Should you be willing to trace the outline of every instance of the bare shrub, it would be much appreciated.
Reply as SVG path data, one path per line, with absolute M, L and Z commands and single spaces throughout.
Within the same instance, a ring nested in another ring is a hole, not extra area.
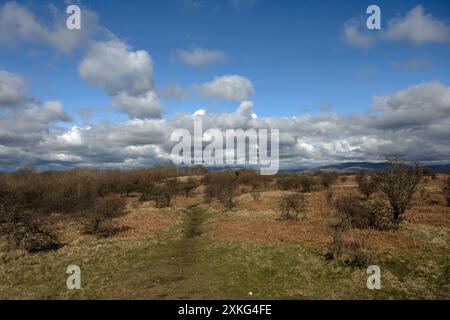
M 111 232 L 103 225 L 108 221 L 123 214 L 125 206 L 125 201 L 117 196 L 105 196 L 97 199 L 93 205 L 92 208 L 86 211 L 86 215 L 84 223 L 86 233 L 101 235 L 107 235 Z
M 370 195 L 376 192 L 378 188 L 378 181 L 375 176 L 371 176 L 363 173 L 359 173 L 356 177 L 356 180 L 358 184 L 358 187 L 360 191 L 365 197 L 367 200 L 370 196 Z
M 314 180 L 313 176 L 303 173 L 305 174 L 300 174 L 298 177 L 298 182 L 301 187 L 301 191 L 305 193 L 311 193 L 314 186 Z
M 333 196 L 334 198 L 333 190 L 330 188 L 326 190 L 325 197 L 327 204 L 330 205 L 333 203 Z
M 359 267 L 357 268 L 367 267 L 370 263 L 371 258 L 369 254 L 364 250 L 364 246 L 361 242 L 353 241 L 346 241 L 344 238 L 344 232 L 348 230 L 349 226 L 346 222 L 341 220 L 340 222 L 335 223 L 330 226 L 331 240 L 328 246 L 325 254 L 325 258 L 329 260 L 335 260 L 342 261 L 345 265 L 350 266 L 354 268 Z
M 225 172 L 221 173 L 207 174 L 203 179 L 203 183 L 206 187 L 204 197 L 205 202 L 208 203 L 214 198 L 221 202 L 226 208 L 230 209 L 235 206 L 234 198 L 237 192 L 237 188 L 238 184 L 237 182 L 238 174 L 230 172 Z
M 197 180 L 191 177 L 187 179 L 187 181 L 180 183 L 180 188 L 185 197 L 187 197 L 191 196 L 193 190 L 199 186 L 199 184 Z
M 303 212 L 304 214 L 306 200 L 304 195 L 299 193 L 293 193 L 283 196 L 280 202 L 280 208 L 281 214 L 279 218 L 285 220 L 298 219 L 299 214 Z M 303 217 L 306 217 L 305 213 Z
M 38 219 L 39 217 L 24 205 L 19 203 L 17 199 L 17 195 L 13 192 L 9 191 L 4 184 L 0 188 L 0 235 L 6 235 L 8 249 L 17 249 L 21 248 L 31 253 L 35 252 L 55 250 L 62 246 L 59 235 L 57 232 L 44 227 L 42 222 Z
M 443 192 L 447 202 L 447 206 L 450 207 L 450 176 L 448 176 L 445 181 L 444 188 L 443 187 Z
M 389 201 L 392 213 L 392 220 L 395 225 L 399 224 L 402 216 L 409 207 L 413 196 L 421 179 L 421 169 L 417 164 L 413 167 L 406 166 L 399 158 L 393 158 L 388 160 L 388 169 L 385 171 L 380 171 L 378 174 L 378 178 L 381 191 L 385 194 Z
M 326 258 L 331 260 L 334 259 L 338 259 L 342 254 L 344 246 L 343 233 L 345 231 L 346 227 L 344 223 L 340 222 L 330 225 L 331 239 L 331 241 L 328 246 L 325 256 Z
M 334 171 L 319 171 L 316 173 L 318 176 L 320 185 L 326 189 L 330 188 L 337 180 L 338 176 L 336 172 Z
M 349 226 L 360 229 L 369 228 L 381 230 L 390 229 L 391 225 L 386 217 L 384 206 L 381 202 L 375 201 L 364 202 L 354 195 L 346 195 L 335 200 L 335 208 L 341 219 L 347 222 Z

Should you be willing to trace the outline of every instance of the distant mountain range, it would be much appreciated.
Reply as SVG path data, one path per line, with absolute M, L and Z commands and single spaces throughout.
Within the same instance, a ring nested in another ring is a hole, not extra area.
M 386 162 L 375 163 L 373 162 L 345 162 L 343 163 L 339 163 L 327 165 L 303 167 L 284 168 L 279 170 L 281 172 L 312 172 L 320 170 L 329 171 L 335 171 L 341 173 L 350 173 L 365 172 L 377 170 L 384 170 L 388 167 Z M 450 163 L 448 164 L 422 165 L 422 167 L 429 169 L 437 173 L 446 173 L 450 172 Z M 212 166 L 207 169 L 213 172 L 244 169 L 251 167 L 245 166 Z M 255 166 L 253 169 L 258 170 Z
M 386 163 L 357 162 L 347 162 L 343 163 L 328 165 L 321 166 L 306 170 L 304 168 L 298 171 L 306 171 L 329 170 L 333 170 L 339 172 L 349 172 L 353 173 L 356 172 L 378 170 L 382 170 L 386 169 L 387 165 Z M 437 165 L 422 165 L 426 168 L 438 173 L 446 173 L 450 171 L 450 164 L 439 164 Z

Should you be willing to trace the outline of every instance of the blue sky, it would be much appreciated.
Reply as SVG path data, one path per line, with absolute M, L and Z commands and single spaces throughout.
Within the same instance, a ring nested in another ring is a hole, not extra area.
M 257 114 L 263 116 L 289 116 L 320 112 L 319 107 L 325 105 L 333 105 L 332 111 L 340 113 L 362 112 L 371 107 L 373 95 L 389 93 L 404 87 L 425 81 L 438 80 L 448 84 L 450 79 L 449 46 L 440 44 L 425 46 L 400 43 L 382 43 L 370 48 L 356 48 L 347 46 L 341 40 L 340 34 L 344 23 L 351 17 L 366 17 L 365 10 L 373 1 L 276 1 L 260 0 L 251 5 L 236 8 L 226 1 L 199 1 L 197 6 L 191 6 L 181 1 L 148 1 L 136 0 L 131 2 L 97 0 L 80 2 L 82 5 L 96 12 L 102 24 L 135 49 L 148 51 L 154 61 L 154 78 L 158 88 L 172 82 L 186 86 L 211 80 L 214 76 L 224 74 L 236 74 L 243 75 L 252 81 L 255 91 L 253 98 Z M 31 84 L 32 95 L 42 100 L 59 99 L 63 101 L 67 112 L 72 113 L 79 108 L 109 108 L 111 100 L 105 93 L 86 84 L 78 76 L 77 69 L 82 53 L 76 51 L 69 55 L 62 55 L 43 47 L 41 55 L 30 53 L 32 48 L 11 48 L 3 46 L 0 52 L 0 68 L 23 74 Z M 174 61 L 172 52 L 179 48 L 189 50 L 197 47 L 224 51 L 228 57 L 226 61 L 200 69 Z M 200 107 L 218 111 L 230 111 L 236 108 L 236 103 L 212 101 L 198 97 L 192 97 L 186 101 L 164 101 L 168 116 L 181 111 L 192 112 Z M 385 1 L 380 4 L 382 12 L 382 28 L 392 16 L 404 15 L 421 1 Z M 435 17 L 445 19 L 450 11 L 450 3 L 446 1 L 430 1 L 422 4 L 426 11 Z M 393 61 L 406 61 L 410 59 L 420 59 L 429 63 L 416 71 L 392 67 Z M 28 1 L 20 1 L 31 10 L 42 15 L 38 17 L 44 24 L 48 16 L 46 5 Z M 113 113 L 106 117 L 112 119 L 124 119 L 124 115 Z M 64 10 L 66 4 L 61 1 L 52 1 L 59 8 Z
M 191 114 L 202 108 L 209 115 L 210 124 L 221 128 L 233 126 L 279 128 L 282 135 L 282 158 L 291 167 L 307 163 L 346 161 L 380 161 L 387 155 L 400 154 L 412 160 L 448 162 L 450 155 L 450 1 L 331 1 L 218 0 L 116 1 L 108 0 L 42 1 L 0 1 L 0 168 L 10 169 L 20 164 L 36 164 L 48 168 L 82 165 L 115 166 L 145 166 L 170 157 L 171 144 L 167 143 L 171 130 L 188 123 L 181 113 Z M 82 14 L 82 30 L 66 30 L 66 7 L 71 3 L 80 5 Z M 366 7 L 375 3 L 381 8 L 381 30 L 369 30 L 365 27 Z

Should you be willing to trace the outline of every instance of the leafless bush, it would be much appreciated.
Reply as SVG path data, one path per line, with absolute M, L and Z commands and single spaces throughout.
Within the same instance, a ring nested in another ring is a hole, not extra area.
M 33 252 L 55 250 L 62 246 L 58 233 L 47 228 L 45 228 L 39 218 L 43 218 L 34 213 L 23 204 L 19 203 L 16 194 L 8 189 L 3 183 L 0 187 L 0 235 L 6 235 L 7 241 L 8 249 L 17 249 L 21 248 L 31 253 Z
M 319 177 L 319 182 L 321 186 L 327 189 L 331 187 L 336 181 L 338 177 L 337 173 L 334 171 L 319 171 L 315 174 Z
M 125 201 L 117 196 L 105 196 L 107 197 L 98 198 L 95 202 L 92 208 L 86 211 L 85 223 L 85 229 L 86 233 L 101 235 L 107 235 L 109 231 L 108 229 L 104 227 L 105 222 L 110 220 L 123 214 L 125 206 Z
M 303 212 L 304 213 L 306 201 L 304 195 L 299 193 L 293 193 L 283 196 L 280 202 L 280 208 L 281 214 L 279 218 L 285 220 L 298 219 L 299 214 Z M 302 217 L 306 217 L 305 213 Z
M 343 262 L 344 264 L 356 268 L 367 267 L 370 263 L 371 258 L 369 254 L 364 250 L 364 247 L 361 242 L 353 241 L 346 241 L 344 238 L 344 233 L 349 227 L 346 222 L 341 220 L 340 222 L 335 223 L 330 226 L 331 240 L 328 246 L 327 250 L 325 254 L 326 259 L 333 260 L 338 260 Z
M 228 172 L 208 174 L 203 178 L 203 184 L 206 185 L 204 198 L 207 203 L 214 199 L 214 198 L 220 201 L 226 208 L 230 209 L 235 205 L 234 200 L 237 190 L 238 185 L 237 180 L 238 175 L 234 173 Z
M 334 196 L 333 191 L 330 187 L 330 189 L 327 189 L 325 194 L 325 198 L 328 205 L 331 205 L 333 202 L 333 198 Z
M 199 184 L 197 180 L 191 177 L 187 179 L 187 181 L 180 183 L 180 188 L 182 191 L 185 197 L 187 197 L 191 196 L 193 190 L 199 186 Z
M 447 202 L 447 206 L 450 207 L 450 176 L 448 176 L 445 181 L 444 188 L 443 187 L 443 192 Z
M 414 194 L 421 179 L 421 169 L 417 164 L 412 168 L 406 165 L 398 158 L 389 159 L 388 168 L 386 171 L 380 171 L 378 174 L 380 189 L 386 196 L 390 202 L 392 214 L 393 224 L 398 225 L 404 212 L 408 209 Z
M 369 198 L 371 194 L 375 193 L 377 191 L 379 182 L 377 180 L 375 176 L 370 176 L 366 174 L 362 173 L 360 173 L 356 176 L 356 180 L 358 184 L 358 187 L 360 191 L 366 198 L 367 199 Z
M 386 217 L 384 206 L 380 201 L 374 201 L 364 202 L 354 195 L 347 196 L 343 196 L 335 200 L 335 208 L 342 220 L 347 222 L 349 226 L 360 229 L 369 228 L 381 230 L 390 229 L 391 225 Z

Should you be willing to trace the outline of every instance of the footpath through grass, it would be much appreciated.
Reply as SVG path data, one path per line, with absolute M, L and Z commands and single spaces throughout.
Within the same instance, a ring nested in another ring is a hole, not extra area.
M 12 257 L 0 263 L 0 299 L 219 299 L 331 299 L 448 298 L 449 275 L 448 252 L 396 251 L 377 260 L 382 270 L 382 290 L 367 290 L 365 269 L 352 269 L 324 259 L 323 248 L 301 244 L 275 243 L 264 244 L 244 241 L 227 241 L 214 238 L 208 233 L 208 229 L 214 222 L 213 216 L 204 208 L 197 206 L 189 209 L 184 215 L 181 223 L 167 228 L 155 236 L 140 238 L 113 238 L 79 243 L 54 252 Z M 69 291 L 66 287 L 66 267 L 72 264 L 79 265 L 82 271 L 82 290 Z

